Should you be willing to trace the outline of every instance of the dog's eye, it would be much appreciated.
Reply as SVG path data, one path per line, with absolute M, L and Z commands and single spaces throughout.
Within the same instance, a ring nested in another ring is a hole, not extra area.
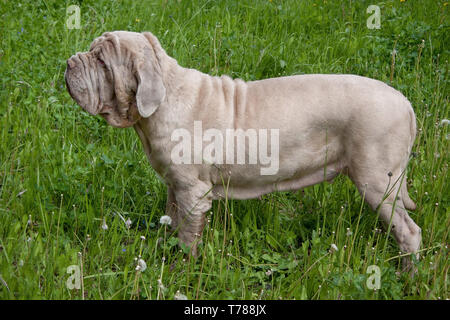
M 100 65 L 105 66 L 105 63 L 101 58 L 97 57 L 97 60 Z

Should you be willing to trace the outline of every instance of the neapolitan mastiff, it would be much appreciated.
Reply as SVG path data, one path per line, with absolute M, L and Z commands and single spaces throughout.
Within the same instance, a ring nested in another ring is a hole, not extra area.
M 226 76 L 214 77 L 195 70 L 182 67 L 166 53 L 155 36 L 148 32 L 141 33 L 118 31 L 106 33 L 94 40 L 88 52 L 74 54 L 67 62 L 65 78 L 70 95 L 85 110 L 93 115 L 100 115 L 113 127 L 134 127 L 142 143 L 149 162 L 168 187 L 166 212 L 172 219 L 172 228 L 178 228 L 178 237 L 184 244 L 191 245 L 193 254 L 204 226 L 206 212 L 211 208 L 212 200 L 224 197 L 239 199 L 254 198 L 273 191 L 296 190 L 332 179 L 339 174 L 345 174 L 352 180 L 367 203 L 378 212 L 385 225 L 389 225 L 402 253 L 417 253 L 421 240 L 421 230 L 408 215 L 406 209 L 413 210 L 415 205 L 408 195 L 405 172 L 416 134 L 415 116 L 410 103 L 401 93 L 380 81 L 354 75 L 299 75 L 246 82 Z M 277 152 L 276 165 L 264 162 L 261 150 Z M 197 140 L 180 147 L 181 137 L 186 133 Z M 233 148 L 237 132 L 244 135 L 244 145 Z M 261 134 L 274 133 L 269 139 Z M 259 138 L 259 145 L 249 145 Z

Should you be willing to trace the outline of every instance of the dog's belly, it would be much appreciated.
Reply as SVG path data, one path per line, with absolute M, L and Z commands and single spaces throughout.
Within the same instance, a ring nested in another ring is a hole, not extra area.
M 240 184 L 235 184 L 231 181 L 227 186 L 226 182 L 214 186 L 212 191 L 215 198 L 244 199 L 250 199 L 258 197 L 268 193 L 280 191 L 294 191 L 326 181 L 330 181 L 335 177 L 341 173 L 344 173 L 345 165 L 339 161 L 338 163 L 334 163 L 305 174 L 282 180 L 272 181 L 268 179 L 262 183 L 256 184 L 255 183 L 246 185 Z
M 258 197 L 271 192 L 282 191 L 289 191 L 298 190 L 325 181 L 330 181 L 340 173 L 347 167 L 347 160 L 345 154 L 345 146 L 340 135 L 329 136 L 327 140 L 318 137 L 321 135 L 316 134 L 316 139 L 308 135 L 306 140 L 300 139 L 293 141 L 288 145 L 281 143 L 279 165 L 277 172 L 273 174 L 261 175 L 262 165 L 230 165 L 220 168 L 214 180 L 213 194 L 218 198 L 227 197 L 231 199 L 249 199 Z

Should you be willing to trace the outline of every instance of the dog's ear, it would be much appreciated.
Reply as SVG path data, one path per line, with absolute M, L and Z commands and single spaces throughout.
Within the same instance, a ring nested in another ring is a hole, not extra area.
M 136 95 L 136 102 L 139 113 L 142 117 L 147 118 L 151 116 L 157 109 L 165 97 L 166 91 L 162 79 L 162 72 L 158 55 L 157 50 L 161 49 L 158 41 L 159 48 L 154 47 L 153 43 L 149 41 L 150 47 L 146 47 L 144 57 L 137 62 L 136 69 L 137 88 Z M 144 35 L 148 41 L 148 37 L 145 33 Z M 156 38 L 152 34 L 152 38 Z

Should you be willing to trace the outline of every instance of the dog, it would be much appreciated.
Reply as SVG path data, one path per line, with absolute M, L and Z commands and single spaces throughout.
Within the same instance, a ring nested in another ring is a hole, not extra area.
M 407 210 L 414 210 L 416 206 L 407 193 L 406 170 L 416 134 L 416 120 L 411 104 L 401 93 L 380 81 L 354 75 L 329 75 L 323 74 L 297 75 L 246 82 L 226 76 L 211 76 L 196 70 L 182 67 L 165 52 L 157 38 L 150 32 L 139 33 L 123 31 L 106 32 L 93 41 L 88 52 L 75 54 L 67 60 L 65 79 L 69 95 L 89 114 L 102 116 L 111 126 L 123 128 L 133 126 L 140 139 L 149 162 L 167 186 L 166 214 L 172 218 L 172 228 L 177 229 L 180 241 L 191 247 L 191 253 L 195 256 L 205 222 L 205 215 L 211 208 L 213 200 L 222 198 L 239 199 L 255 198 L 270 192 L 296 190 L 332 179 L 340 174 L 347 175 L 353 182 L 366 202 L 375 210 L 393 235 L 402 252 L 418 255 L 421 239 L 421 230 L 409 216 Z M 208 151 L 202 146 L 205 141 L 210 142 Z M 235 138 L 242 142 L 234 149 Z M 268 158 L 268 149 L 277 157 Z

